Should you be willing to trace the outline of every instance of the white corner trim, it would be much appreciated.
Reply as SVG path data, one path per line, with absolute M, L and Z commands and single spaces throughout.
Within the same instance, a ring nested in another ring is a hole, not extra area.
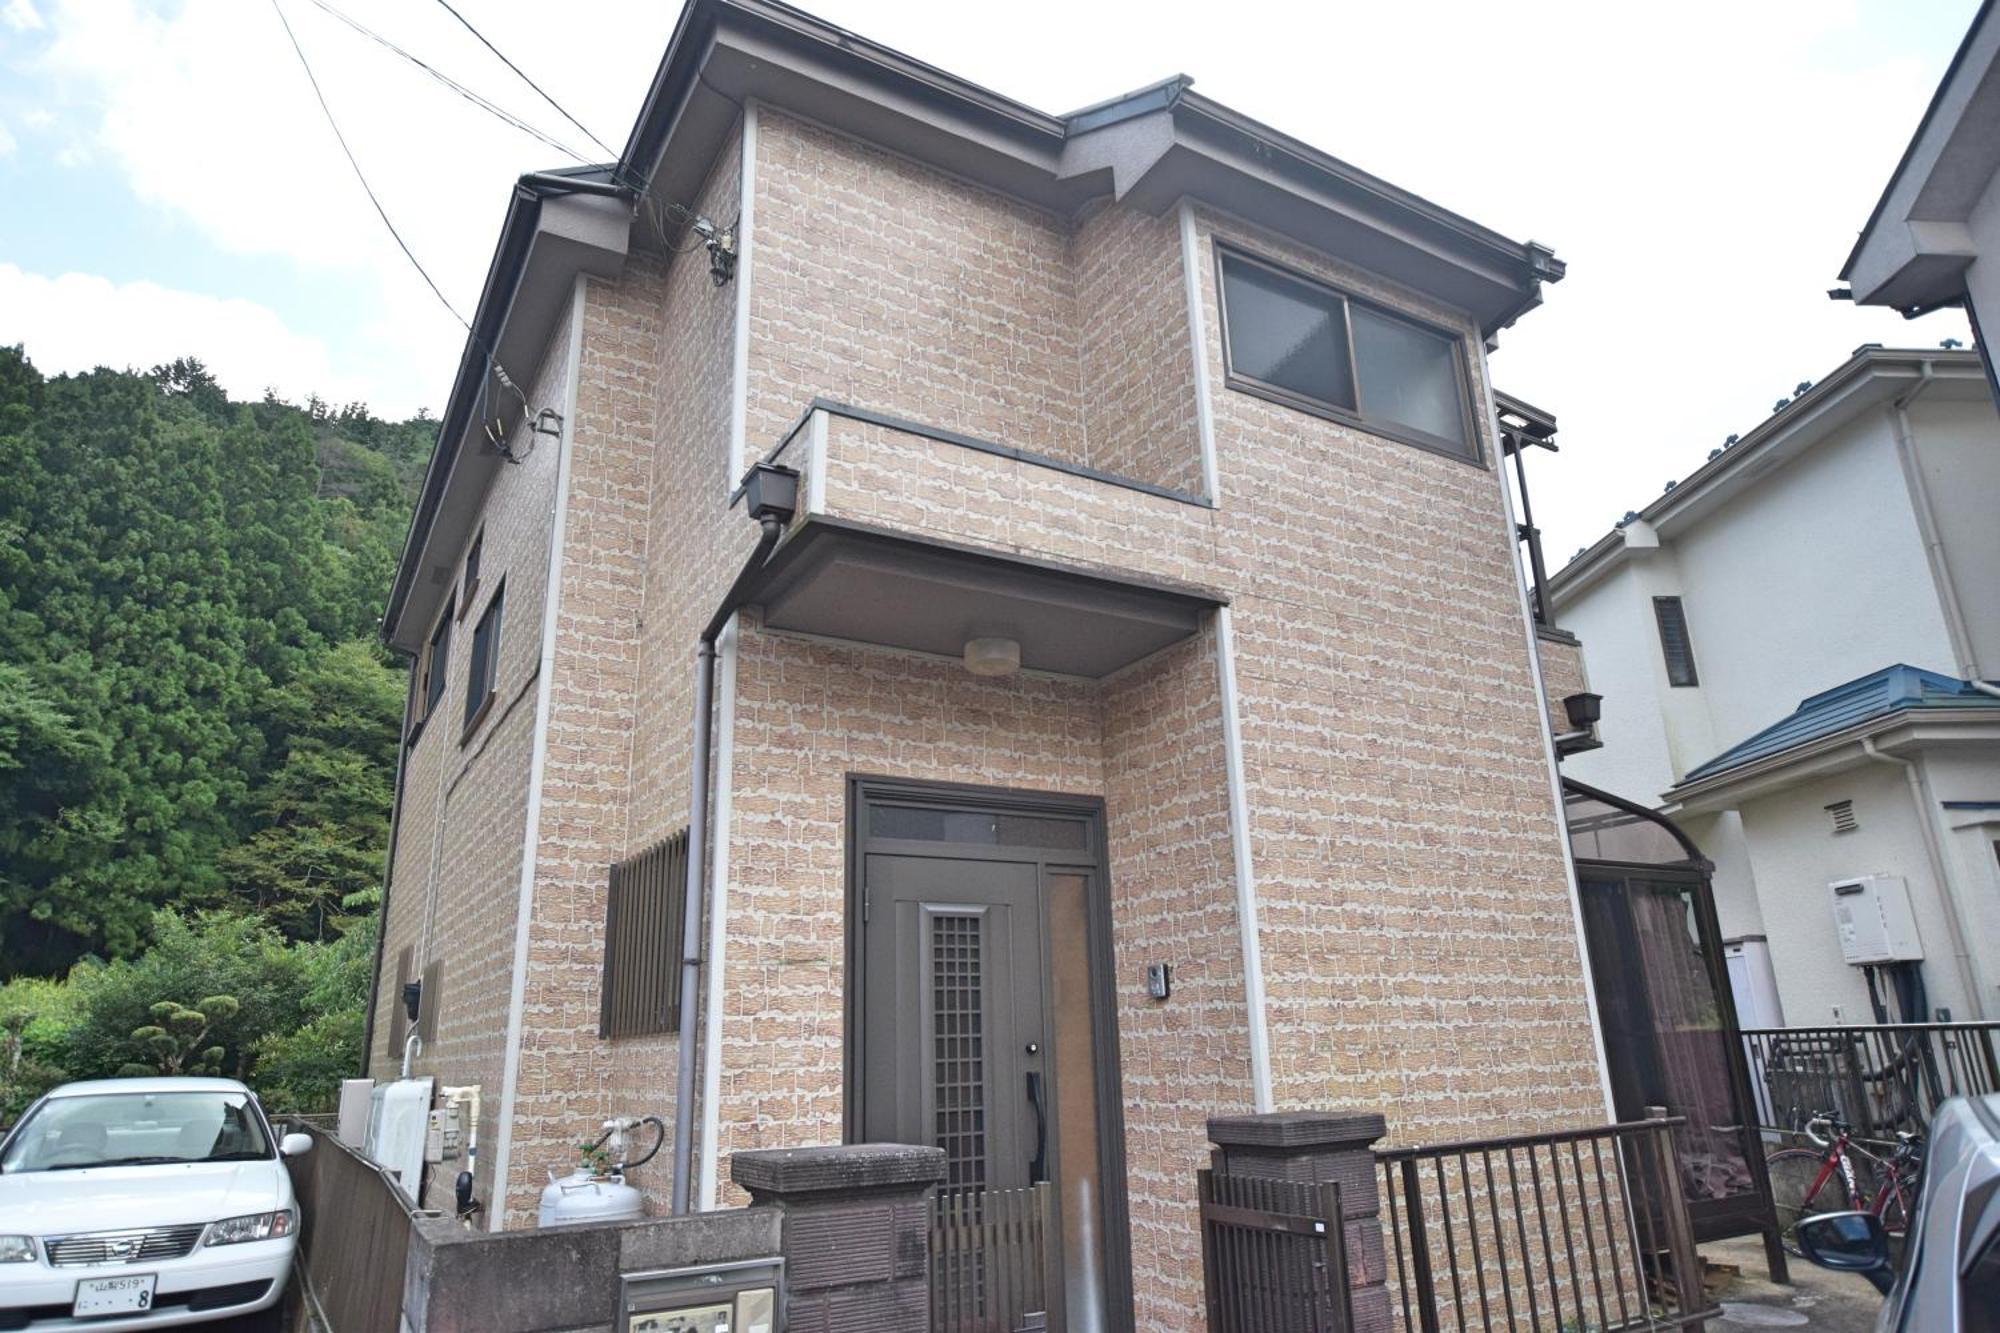
M 723 1007 L 730 857 L 730 828 L 733 782 L 733 740 L 736 700 L 740 617 L 732 617 L 718 639 L 719 667 L 712 780 L 711 825 L 706 990 L 702 1007 L 703 1030 L 699 1136 L 696 1150 L 699 1163 L 696 1211 L 713 1211 L 717 1199 Z
M 1254 870 L 1252 861 L 1247 796 L 1243 766 L 1231 607 L 1218 607 L 1215 618 L 1229 818 L 1245 987 L 1254 1111 L 1261 1114 L 1274 1109 L 1269 1039 Z
M 1213 432 L 1211 395 L 1206 358 L 1205 324 L 1201 299 L 1198 241 L 1191 202 L 1184 197 L 1178 205 L 1178 223 L 1187 308 L 1187 316 L 1193 371 L 1200 454 L 1207 498 L 1213 503 L 1220 503 L 1218 469 Z
M 1501 435 L 1487 350 L 1482 341 L 1479 345 L 1481 382 L 1480 391 L 1486 416 L 1501 519 L 1518 598 L 1520 615 L 1530 667 L 1536 715 L 1553 804 L 1553 830 L 1561 855 L 1572 918 L 1573 932 L 1582 976 L 1607 1124 L 1617 1119 L 1609 1073 L 1601 1014 L 1598 1006 L 1581 905 L 1579 884 L 1564 812 L 1565 808 L 1537 636 L 1518 538 L 1514 507 L 1504 456 L 1500 446 Z
M 747 390 L 754 235 L 755 179 L 758 137 L 758 104 L 753 99 L 744 103 L 739 171 L 739 214 L 736 229 L 737 261 L 734 278 L 735 303 L 728 475 L 725 480 L 725 494 L 731 493 L 748 467 L 747 446 Z
M 829 414 L 823 410 L 814 410 L 810 420 L 806 488 L 807 492 L 806 511 L 808 515 L 824 514 L 828 461 Z
M 519 1073 L 543 780 L 547 756 L 557 621 L 559 611 L 573 444 L 577 428 L 577 406 L 587 278 L 579 274 L 574 282 L 570 312 L 562 432 L 560 437 L 542 621 L 531 762 L 528 782 L 509 999 L 504 1042 L 504 1059 L 493 1165 L 493 1193 L 487 1212 L 490 1231 L 504 1231 L 508 1220 L 507 1193 Z

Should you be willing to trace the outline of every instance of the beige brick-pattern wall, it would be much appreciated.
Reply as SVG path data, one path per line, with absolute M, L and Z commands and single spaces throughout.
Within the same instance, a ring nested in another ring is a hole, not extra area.
M 1552 734 L 1559 735 L 1571 729 L 1563 703 L 1564 697 L 1589 690 L 1582 649 L 1580 644 L 1537 634 L 1537 644 Z
M 377 1037 L 369 1069 L 378 1078 L 395 1076 L 403 1053 L 390 1049 L 398 952 L 411 945 L 414 977 L 433 959 L 444 959 L 442 986 L 424 1002 L 437 1007 L 437 1038 L 413 1061 L 413 1072 L 450 1084 L 482 1087 L 477 1196 L 490 1199 L 511 980 L 539 662 L 542 609 L 559 450 L 518 430 L 509 445 L 526 461 L 496 470 L 482 505 L 481 575 L 468 601 L 460 569 L 444 692 L 435 715 L 423 727 L 408 755 L 385 932 L 383 972 L 375 1003 Z M 495 704 L 471 734 L 463 729 L 472 633 L 481 615 L 504 584 Z M 567 397 L 569 321 L 560 319 L 532 377 L 525 378 L 534 404 L 561 409 Z M 456 1175 L 461 1163 L 432 1169 L 433 1204 L 440 1179 Z
M 1300 248 L 1200 211 L 1198 261 L 1222 496 L 1220 556 L 1234 600 L 1244 758 L 1271 1034 L 1274 1093 L 1278 1106 L 1384 1110 L 1399 1141 L 1480 1135 L 1600 1121 L 1605 1111 L 1541 730 L 1509 530 L 1494 472 L 1225 389 L 1211 241 L 1218 230 L 1254 250 L 1476 338 L 1462 318 Z M 1469 358 L 1475 394 L 1484 394 L 1477 358 Z

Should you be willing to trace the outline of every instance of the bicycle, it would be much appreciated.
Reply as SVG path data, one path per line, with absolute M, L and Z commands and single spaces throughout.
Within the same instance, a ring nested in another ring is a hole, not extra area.
M 1775 1208 L 1787 1251 L 1797 1255 L 1796 1226 L 1802 1218 L 1828 1212 L 1855 1210 L 1874 1213 L 1894 1238 L 1905 1234 L 1916 1203 L 1922 1166 L 1923 1136 L 1898 1130 L 1896 1146 L 1886 1155 L 1874 1152 L 1854 1140 L 1852 1128 L 1837 1112 L 1816 1112 L 1808 1119 L 1804 1133 L 1817 1147 L 1793 1147 L 1770 1153 L 1767 1163 Z

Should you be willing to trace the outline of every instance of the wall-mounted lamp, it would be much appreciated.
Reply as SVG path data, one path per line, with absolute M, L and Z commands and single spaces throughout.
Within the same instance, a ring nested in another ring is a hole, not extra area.
M 968 640 L 963 651 L 963 661 L 967 670 L 976 675 L 993 677 L 1009 675 L 1019 670 L 1021 665 L 1020 643 L 1015 639 L 1003 637 L 979 637 Z
M 1602 709 L 1602 695 L 1585 691 L 1565 696 L 1562 701 L 1566 716 L 1572 728 L 1578 731 L 1587 731 L 1601 721 Z
M 727 284 L 734 275 L 738 257 L 734 229 L 719 229 L 713 221 L 705 217 L 698 217 L 691 225 L 692 229 L 703 238 L 709 255 L 711 276 L 715 286 L 719 287 Z

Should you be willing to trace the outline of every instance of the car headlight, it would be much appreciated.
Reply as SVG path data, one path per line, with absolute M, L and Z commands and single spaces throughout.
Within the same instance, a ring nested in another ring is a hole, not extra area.
M 214 1246 L 282 1238 L 293 1233 L 297 1216 L 290 1208 L 276 1211 L 244 1215 L 211 1223 L 205 1245 Z
M 32 1237 L 24 1235 L 0 1235 L 0 1263 L 35 1262 L 38 1258 L 36 1243 Z

